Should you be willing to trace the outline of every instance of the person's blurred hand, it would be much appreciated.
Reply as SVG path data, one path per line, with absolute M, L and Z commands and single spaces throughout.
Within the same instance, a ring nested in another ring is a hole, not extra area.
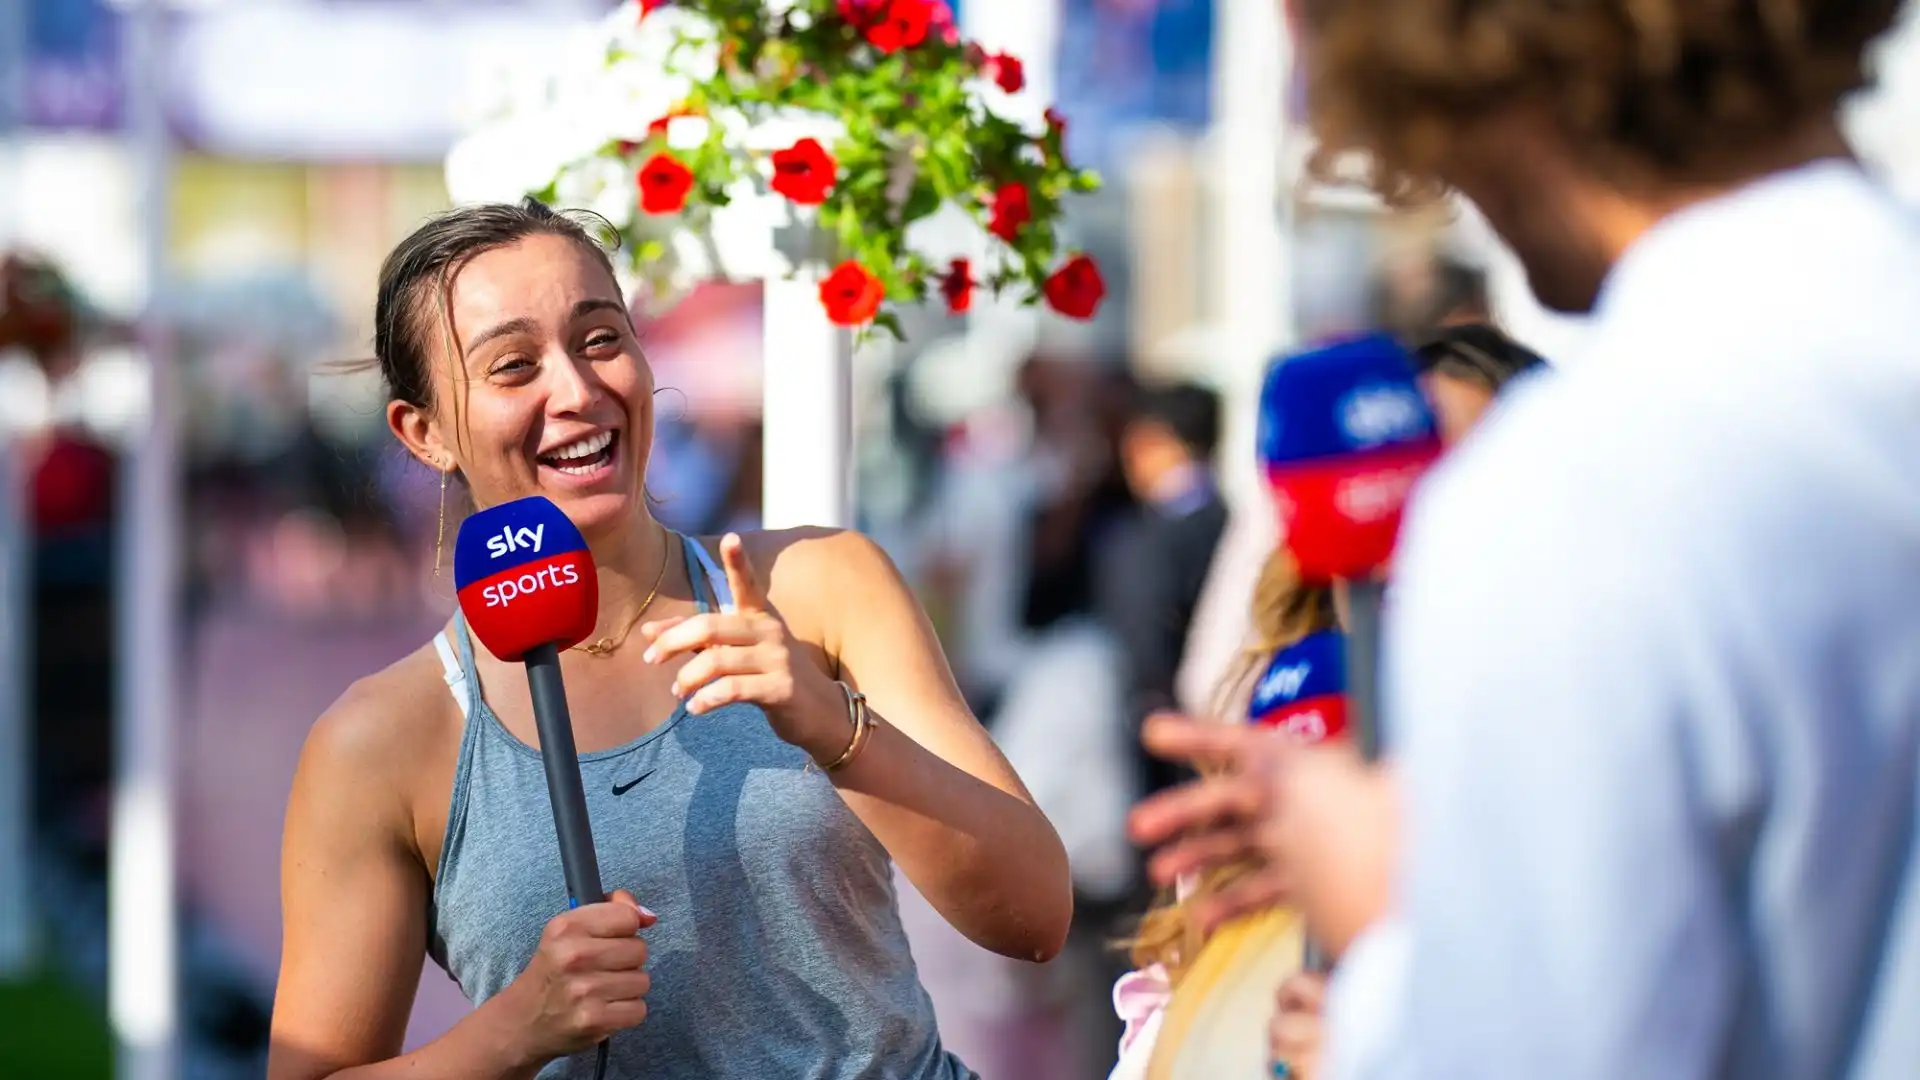
M 1277 818 L 1269 833 L 1269 856 L 1283 863 L 1296 882 L 1294 901 L 1306 915 L 1314 937 L 1329 954 L 1337 956 L 1390 906 L 1400 830 L 1397 788 L 1390 768 L 1365 764 L 1351 743 L 1343 742 L 1299 748 L 1290 755 L 1283 776 Z
M 1295 975 L 1282 984 L 1277 993 L 1276 1010 L 1269 1029 L 1269 1054 L 1273 1061 L 1285 1064 L 1287 1080 L 1313 1080 L 1317 1076 L 1323 1033 L 1324 996 L 1326 981 L 1324 974 L 1303 972 Z
M 1280 780 L 1291 748 L 1282 735 L 1268 728 L 1199 722 L 1167 712 L 1148 718 L 1141 739 L 1149 751 L 1166 760 L 1191 764 L 1203 773 L 1199 779 L 1150 796 L 1129 815 L 1129 834 L 1142 847 L 1157 848 L 1148 863 L 1149 875 L 1157 885 L 1170 886 L 1183 876 L 1239 863 L 1252 863 L 1258 869 L 1215 892 L 1195 898 L 1190 914 L 1203 934 L 1238 915 L 1279 904 L 1289 898 L 1284 864 L 1274 858 Z
M 1269 728 L 1197 722 L 1169 714 L 1149 719 L 1142 741 L 1157 757 L 1194 764 L 1202 778 L 1153 796 L 1136 807 L 1128 823 L 1135 842 L 1158 849 L 1149 862 L 1149 873 L 1158 884 L 1169 885 L 1181 876 L 1241 862 L 1251 862 L 1259 869 L 1218 892 L 1196 900 L 1193 915 L 1203 933 L 1238 915 L 1288 901 L 1301 906 L 1322 945 L 1335 955 L 1388 907 L 1398 829 L 1393 784 L 1388 774 L 1365 765 L 1348 743 L 1304 746 Z

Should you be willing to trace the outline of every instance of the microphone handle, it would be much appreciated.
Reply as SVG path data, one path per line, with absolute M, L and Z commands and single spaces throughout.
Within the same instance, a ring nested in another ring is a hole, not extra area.
M 1346 671 L 1350 730 L 1356 746 L 1366 761 L 1377 762 L 1381 753 L 1383 727 L 1380 710 L 1380 680 L 1379 667 L 1384 591 L 1383 582 L 1369 580 L 1348 580 L 1349 624 L 1346 647 Z M 1303 958 L 1303 969 L 1321 974 L 1332 969 L 1331 959 L 1317 941 L 1309 937 Z
M 549 643 L 531 649 L 524 657 L 543 762 L 561 856 L 563 874 L 572 906 L 604 901 L 605 895 L 596 854 L 556 645 Z
M 1347 637 L 1346 660 L 1349 703 L 1349 725 L 1356 746 L 1365 761 L 1374 762 L 1379 759 L 1383 741 L 1383 724 L 1380 708 L 1380 656 L 1384 583 L 1374 580 L 1350 580 L 1348 584 L 1350 628 Z
M 1331 971 L 1332 965 L 1330 958 L 1316 940 L 1309 936 L 1304 943 L 1302 970 L 1307 972 L 1323 974 Z

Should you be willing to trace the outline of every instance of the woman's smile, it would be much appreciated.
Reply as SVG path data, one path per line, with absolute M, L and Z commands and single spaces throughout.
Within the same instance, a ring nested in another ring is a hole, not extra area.
M 619 429 L 602 429 L 568 437 L 563 441 L 539 453 L 537 459 L 543 484 L 556 484 L 570 489 L 591 486 L 618 475 L 623 440 Z

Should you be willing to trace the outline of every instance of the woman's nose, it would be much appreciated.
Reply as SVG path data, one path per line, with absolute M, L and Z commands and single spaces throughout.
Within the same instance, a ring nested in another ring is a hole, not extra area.
M 549 364 L 550 402 L 558 411 L 569 412 L 582 411 L 595 402 L 600 392 L 600 386 L 588 363 L 563 353 L 551 359 Z

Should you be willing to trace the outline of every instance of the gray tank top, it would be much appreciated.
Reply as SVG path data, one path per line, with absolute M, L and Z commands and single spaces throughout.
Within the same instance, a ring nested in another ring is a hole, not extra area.
M 660 920 L 642 933 L 650 948 L 649 1016 L 642 1025 L 613 1037 L 607 1078 L 783 1080 L 979 1080 L 941 1045 L 930 1000 L 921 986 L 898 913 L 889 855 L 804 752 L 778 739 L 758 707 L 737 704 L 696 717 L 679 708 L 659 727 L 627 745 L 579 757 L 602 876 L 608 890 L 626 888 Z M 500 991 L 525 969 L 546 922 L 568 906 L 539 753 L 507 731 L 479 693 L 467 628 L 456 619 L 457 647 L 444 632 L 434 640 L 466 722 L 430 911 L 431 953 L 476 1005 Z M 697 542 L 684 540 L 685 554 L 700 610 L 730 602 L 724 575 Z M 590 1080 L 595 1057 L 591 1051 L 549 1064 L 540 1080 Z

